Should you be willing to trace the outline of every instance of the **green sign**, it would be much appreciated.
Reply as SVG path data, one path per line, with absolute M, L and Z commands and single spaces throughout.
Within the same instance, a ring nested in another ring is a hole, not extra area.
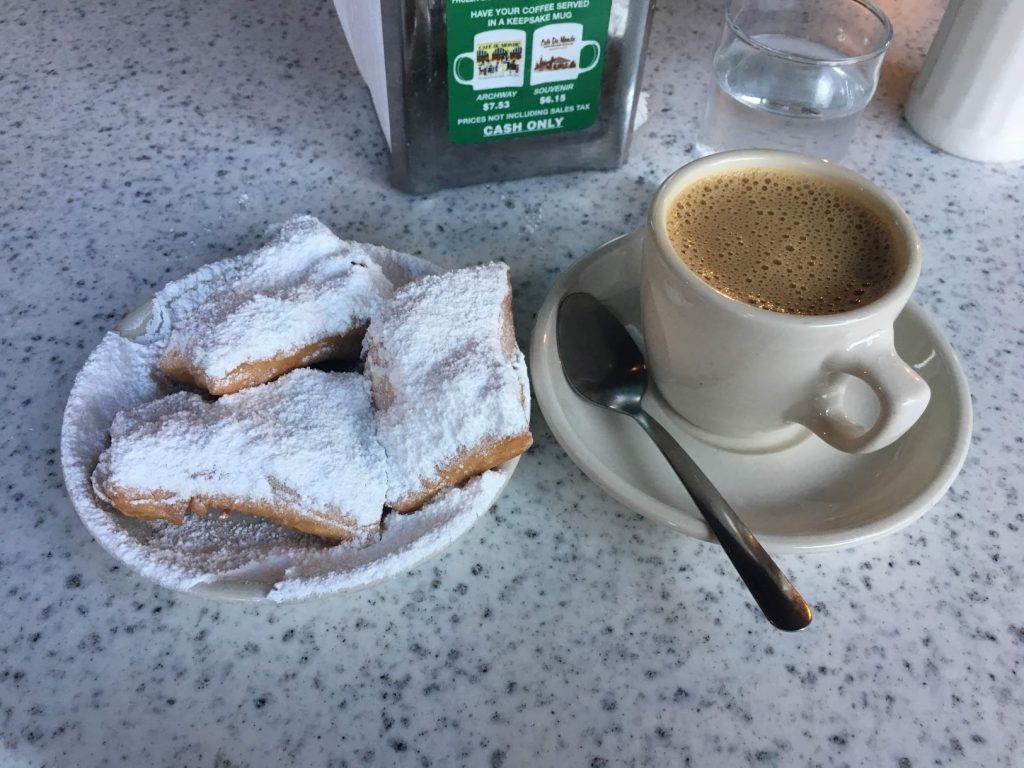
M 454 144 L 464 144 L 578 130 L 588 127 L 597 117 L 601 81 L 612 0 L 447 0 L 448 93 L 449 135 Z

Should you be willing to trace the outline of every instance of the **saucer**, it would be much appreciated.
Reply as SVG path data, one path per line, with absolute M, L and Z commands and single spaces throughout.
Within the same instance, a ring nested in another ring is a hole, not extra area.
M 927 381 L 933 394 L 925 413 L 907 434 L 887 448 L 865 455 L 843 454 L 813 436 L 781 451 L 760 454 L 736 453 L 695 439 L 653 387 L 645 397 L 644 407 L 677 438 L 769 550 L 778 553 L 815 551 L 848 547 L 894 533 L 918 519 L 946 493 L 964 462 L 970 439 L 972 416 L 967 381 L 949 344 L 923 309 L 911 302 L 894 325 L 897 352 Z M 555 337 L 557 307 L 563 295 L 585 290 L 603 301 L 630 330 L 640 329 L 639 284 L 642 233 L 637 231 L 611 241 L 578 261 L 559 277 L 539 311 L 531 343 L 530 364 L 534 393 L 551 431 L 573 461 L 598 485 L 627 507 L 659 523 L 696 538 L 712 540 L 710 531 L 669 465 L 640 427 L 627 417 L 587 403 L 572 391 L 562 372 Z

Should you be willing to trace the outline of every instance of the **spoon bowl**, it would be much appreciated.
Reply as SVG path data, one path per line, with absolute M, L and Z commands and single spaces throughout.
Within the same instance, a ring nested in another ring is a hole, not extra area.
M 641 402 L 648 385 L 646 361 L 625 327 L 595 298 L 585 293 L 573 293 L 564 298 L 560 306 L 557 321 L 557 334 L 559 354 L 567 380 L 576 393 L 597 405 L 631 415 L 641 411 Z

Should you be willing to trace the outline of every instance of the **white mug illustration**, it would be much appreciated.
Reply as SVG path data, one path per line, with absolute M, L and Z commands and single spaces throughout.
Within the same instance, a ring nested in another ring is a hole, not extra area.
M 462 53 L 455 57 L 453 64 L 453 76 L 458 83 L 472 86 L 476 91 L 497 88 L 522 87 L 524 83 L 524 56 L 526 41 L 526 34 L 523 30 L 499 29 L 479 33 L 474 36 L 472 52 Z M 464 75 L 469 67 L 463 62 L 468 60 L 473 66 L 473 74 L 468 79 L 460 75 L 460 68 Z
M 595 41 L 583 41 L 583 24 L 575 23 L 559 23 L 538 28 L 533 35 L 532 58 L 530 81 L 531 85 L 570 80 L 575 80 L 579 74 L 593 69 L 600 62 L 601 46 Z M 581 66 L 581 54 L 588 46 L 593 48 L 593 59 L 585 66 Z

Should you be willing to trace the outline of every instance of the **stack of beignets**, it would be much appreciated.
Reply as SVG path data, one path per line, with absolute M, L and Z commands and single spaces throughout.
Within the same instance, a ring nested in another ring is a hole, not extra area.
M 92 481 L 98 495 L 126 516 L 181 523 L 187 513 L 205 514 L 208 509 L 254 514 L 290 528 L 338 540 L 379 532 L 384 507 L 411 513 L 443 488 L 457 485 L 522 453 L 530 446 L 525 362 L 514 340 L 508 267 L 499 263 L 422 278 L 395 290 L 376 260 L 380 247 L 343 242 L 311 216 L 288 221 L 275 241 L 254 253 L 211 265 L 201 279 L 183 279 L 161 291 L 170 330 L 159 368 L 170 378 L 221 398 L 182 391 L 115 416 L 109 448 L 101 455 Z M 307 364 L 340 357 L 358 360 L 362 344 L 366 353 L 365 375 L 308 369 Z

